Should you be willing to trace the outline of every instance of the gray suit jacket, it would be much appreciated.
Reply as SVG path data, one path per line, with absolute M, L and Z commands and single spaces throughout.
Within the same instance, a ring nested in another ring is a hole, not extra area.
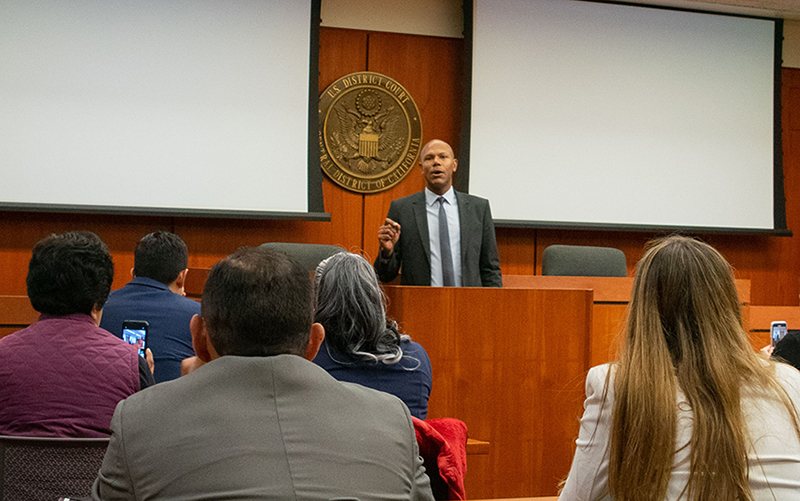
M 402 285 L 430 285 L 430 247 L 424 191 L 392 201 L 387 217 L 401 225 L 401 234 L 393 253 L 389 258 L 384 259 L 379 252 L 374 264 L 378 276 L 384 282 L 389 282 L 394 279 L 402 267 L 401 280 Z M 485 199 L 467 194 L 455 192 L 458 204 L 461 240 L 462 285 L 474 287 L 503 287 L 494 227 L 489 202 Z
M 207 499 L 326 500 L 337 497 L 355 497 L 361 500 L 434 500 L 420 459 L 411 418 L 405 405 L 394 396 L 353 384 L 338 382 L 321 368 L 295 355 L 281 355 L 270 357 L 222 357 L 177 380 L 161 383 L 118 403 L 111 425 L 113 434 L 92 494 L 93 499 L 111 500 L 124 499 L 194 500 Z

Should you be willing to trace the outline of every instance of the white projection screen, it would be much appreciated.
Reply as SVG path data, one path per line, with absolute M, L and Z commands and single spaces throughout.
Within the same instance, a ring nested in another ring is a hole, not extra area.
M 1 0 L 0 5 L 0 204 L 5 209 L 57 209 L 137 213 L 205 215 L 309 215 L 309 133 L 310 59 L 319 55 L 311 50 L 312 0 Z
M 566 227 L 650 228 L 655 227 L 744 231 L 774 231 L 775 171 L 782 172 L 775 134 L 776 64 L 778 20 L 575 0 L 476 0 L 474 6 L 471 111 L 469 146 L 469 192 L 489 199 L 497 224 Z M 782 200 L 782 177 L 778 180 Z

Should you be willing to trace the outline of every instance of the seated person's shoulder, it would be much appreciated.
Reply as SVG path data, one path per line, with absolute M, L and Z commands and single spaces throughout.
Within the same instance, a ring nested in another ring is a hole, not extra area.
M 401 347 L 404 353 L 414 353 L 419 352 L 426 353 L 425 348 L 421 344 L 414 341 L 410 339 L 404 339 L 401 343 Z
M 199 302 L 193 299 L 177 294 L 171 293 L 174 297 L 173 301 L 187 309 L 195 310 L 199 313 L 201 306 Z
M 423 365 L 430 366 L 430 360 L 426 350 L 422 345 L 411 340 L 403 340 L 401 343 L 401 347 L 403 351 L 404 357 L 411 357 L 419 360 Z
M 364 386 L 360 384 L 342 381 L 336 381 L 337 385 L 341 386 L 341 392 L 340 397 L 345 405 L 364 405 L 374 409 L 377 412 L 383 412 L 391 414 L 396 414 L 397 412 L 408 413 L 407 408 L 400 398 L 387 392 L 377 390 Z
M 609 372 L 611 372 L 611 377 L 613 381 L 613 364 L 608 363 L 600 365 L 591 368 L 587 375 L 586 382 L 587 388 L 590 387 L 597 389 L 601 389 L 605 387 Z
M 776 368 L 776 377 L 787 389 L 787 391 L 791 390 L 795 392 L 798 397 L 800 397 L 800 371 L 790 364 L 779 361 L 775 364 Z M 800 405 L 800 401 L 795 402 Z

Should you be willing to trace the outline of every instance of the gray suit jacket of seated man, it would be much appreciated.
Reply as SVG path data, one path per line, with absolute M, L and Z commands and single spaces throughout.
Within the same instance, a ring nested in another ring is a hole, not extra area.
M 174 381 L 162 383 L 118 403 L 112 422 L 113 435 L 99 475 L 93 487 L 92 499 L 109 501 L 121 499 L 198 500 L 203 499 L 326 500 L 351 496 L 362 500 L 434 500 L 419 454 L 412 422 L 406 406 L 396 397 L 356 385 L 338 382 L 319 367 L 299 356 L 287 354 L 267 357 L 223 356 Z

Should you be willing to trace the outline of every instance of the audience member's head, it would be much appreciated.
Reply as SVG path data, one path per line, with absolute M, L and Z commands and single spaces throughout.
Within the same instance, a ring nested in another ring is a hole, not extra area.
M 198 327 L 197 322 L 201 318 L 209 341 L 218 356 L 232 355 L 245 356 L 269 356 L 281 354 L 291 354 L 307 356 L 309 345 L 315 344 L 314 355 L 325 334 L 310 343 L 310 332 L 312 328 L 312 286 L 307 270 L 289 256 L 278 251 L 256 247 L 241 249 L 216 264 L 211 270 L 203 292 L 201 311 L 202 317 L 195 317 L 192 322 L 193 334 Z M 202 346 L 197 355 L 202 359 Z
M 78 313 L 91 314 L 93 310 L 101 310 L 109 294 L 113 278 L 113 263 L 107 246 L 94 233 L 82 231 L 48 236 L 37 243 L 34 247 L 27 277 L 27 291 L 32 305 L 38 312 L 51 315 L 62 316 Z
M 392 321 L 387 322 L 385 298 L 372 265 L 359 255 L 342 251 L 321 262 L 315 272 L 316 294 L 316 310 L 315 319 L 325 328 L 327 343 L 339 353 L 354 358 L 378 361 L 389 364 L 398 362 L 404 356 L 400 345 L 401 337 L 397 331 L 397 325 Z
M 771 356 L 777 360 L 785 362 L 800 370 L 800 331 L 791 330 L 776 344 Z
M 688 493 L 698 494 L 701 499 L 749 499 L 747 430 L 740 404 L 742 387 L 746 385 L 773 393 L 789 408 L 792 404 L 774 377 L 773 367 L 766 364 L 756 355 L 742 326 L 740 307 L 731 267 L 719 252 L 706 244 L 691 238 L 672 236 L 652 243 L 637 266 L 621 360 L 615 367 L 614 394 L 608 476 L 610 496 L 616 499 L 665 499 L 673 466 L 677 430 L 685 425 L 678 422 L 676 404 L 680 389 L 693 416 Z
M 632 294 L 628 336 L 628 347 L 638 351 L 637 355 L 647 357 L 649 351 L 664 346 L 670 359 L 664 361 L 677 368 L 702 366 L 711 363 L 716 358 L 725 356 L 730 357 L 737 352 L 751 354 L 752 349 L 742 328 L 740 305 L 731 267 L 721 254 L 709 245 L 694 239 L 680 236 L 674 236 L 652 243 L 637 266 Z
M 173 284 L 183 270 L 187 269 L 188 263 L 188 249 L 183 240 L 177 235 L 164 231 L 156 231 L 145 236 L 137 243 L 134 253 L 134 267 L 133 272 L 134 276 L 149 278 L 167 285 Z

